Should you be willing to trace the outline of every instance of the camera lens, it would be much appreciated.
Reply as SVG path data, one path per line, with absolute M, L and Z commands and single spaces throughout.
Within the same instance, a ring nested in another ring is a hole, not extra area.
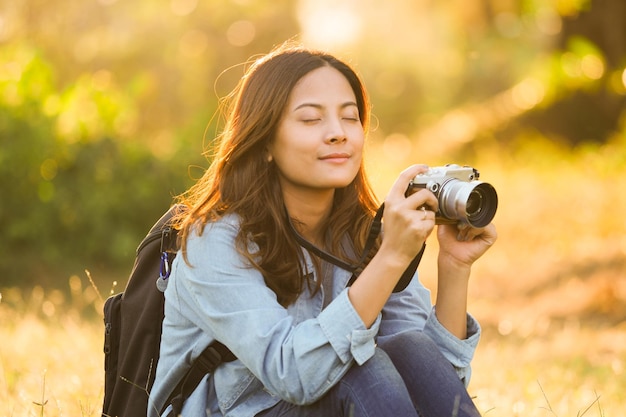
M 468 216 L 475 216 L 481 211 L 482 205 L 482 195 L 477 190 L 472 190 L 468 198 L 466 205 L 466 211 Z
M 487 183 L 478 183 L 471 192 L 467 200 L 466 207 L 467 219 L 470 224 L 475 227 L 483 227 L 489 224 L 495 215 L 498 203 L 498 198 L 494 187 Z
M 465 182 L 454 179 L 443 184 L 439 197 L 439 207 L 442 215 L 448 219 L 465 222 L 474 227 L 483 227 L 489 224 L 495 215 L 498 203 L 498 198 L 494 187 L 487 183 L 477 181 Z

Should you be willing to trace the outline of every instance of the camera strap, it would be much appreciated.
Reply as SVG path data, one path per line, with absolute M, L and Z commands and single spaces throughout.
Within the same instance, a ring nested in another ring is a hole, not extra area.
M 322 259 L 345 270 L 352 272 L 352 275 L 346 286 L 351 286 L 366 266 L 366 262 L 376 240 L 382 229 L 382 219 L 384 208 L 384 202 L 378 209 L 370 227 L 364 248 L 360 258 L 357 264 L 350 264 L 327 252 L 316 246 L 304 238 L 295 228 L 289 216 L 287 216 L 294 235 L 299 244 L 310 252 Z M 393 292 L 398 292 L 404 290 L 411 280 L 420 262 L 426 246 L 425 242 L 416 256 L 409 265 L 394 288 Z

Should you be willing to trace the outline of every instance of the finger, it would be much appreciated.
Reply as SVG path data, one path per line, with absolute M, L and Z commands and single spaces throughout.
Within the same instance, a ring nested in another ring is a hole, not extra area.
M 457 225 L 457 240 L 462 241 L 467 241 L 471 240 L 476 236 L 482 233 L 482 228 L 475 228 L 468 224 L 460 221 Z
M 491 224 L 485 227 L 480 228 L 476 228 L 462 222 L 457 225 L 458 232 L 457 236 L 457 240 L 462 241 L 470 241 L 475 239 L 478 237 L 486 241 L 495 241 L 496 236 L 495 233 L 495 226 Z
M 417 164 L 409 167 L 400 173 L 399 177 L 396 180 L 392 186 L 388 195 L 388 199 L 404 198 L 407 189 L 410 182 L 417 174 L 425 172 L 428 170 L 428 166 L 421 164 Z
M 411 205 L 418 209 L 425 207 L 426 211 L 430 211 L 434 214 L 438 209 L 438 202 L 437 198 L 430 190 L 424 189 L 419 189 L 419 190 L 405 198 L 409 201 Z
M 427 220 L 428 218 L 428 213 L 426 213 L 430 210 L 427 210 L 425 205 L 422 205 L 420 208 L 422 212 L 422 220 Z
M 432 221 L 434 226 L 436 219 L 436 211 L 429 209 L 427 205 L 423 205 L 418 209 L 423 212 L 423 216 L 422 220 Z
M 489 245 L 493 245 L 497 239 L 497 233 L 495 225 L 491 223 L 485 227 L 483 232 L 480 237 Z

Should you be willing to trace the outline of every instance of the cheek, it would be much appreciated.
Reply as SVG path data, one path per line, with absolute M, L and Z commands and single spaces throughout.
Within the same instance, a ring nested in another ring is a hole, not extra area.
M 304 163 L 316 155 L 317 149 L 317 141 L 312 139 L 304 132 L 295 130 L 283 129 L 277 135 L 268 148 L 269 152 L 277 163 L 280 169 L 283 166 L 292 166 L 298 163 Z
M 356 156 L 358 153 L 358 159 L 362 159 L 365 146 L 365 137 L 363 133 L 361 133 L 352 143 L 353 147 L 353 151 Z
M 298 175 L 300 172 L 308 170 L 312 163 L 312 155 L 314 155 L 311 151 L 299 150 L 292 148 L 285 148 L 277 151 L 274 155 L 274 161 L 279 171 L 287 176 Z
M 297 175 L 299 171 L 306 170 L 305 166 L 311 154 L 310 150 L 303 149 L 299 146 L 289 143 L 277 141 L 270 150 L 270 154 L 279 172 L 283 175 L 289 177 Z

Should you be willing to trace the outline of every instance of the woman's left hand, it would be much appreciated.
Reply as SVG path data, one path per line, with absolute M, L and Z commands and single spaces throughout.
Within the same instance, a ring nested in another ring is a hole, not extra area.
M 440 255 L 450 260 L 454 260 L 460 265 L 464 265 L 469 267 L 489 249 L 494 244 L 497 239 L 497 234 L 495 226 L 492 222 L 484 228 L 476 228 L 460 223 L 458 225 L 450 224 L 443 224 L 438 226 L 437 235 L 440 248 Z

